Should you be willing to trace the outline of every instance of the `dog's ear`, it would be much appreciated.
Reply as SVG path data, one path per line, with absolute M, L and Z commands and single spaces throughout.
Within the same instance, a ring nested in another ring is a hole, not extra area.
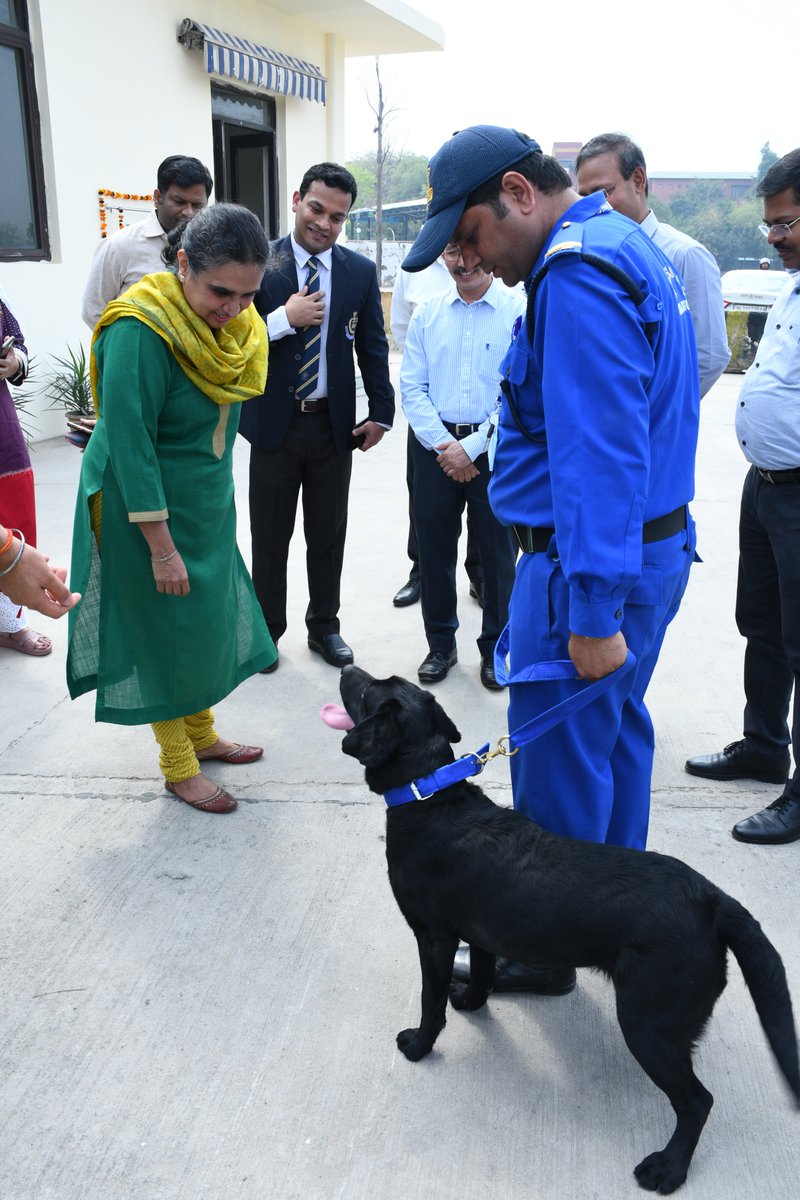
M 396 699 L 389 699 L 381 704 L 376 712 L 363 720 L 347 733 L 342 743 L 343 752 L 354 757 L 366 767 L 376 767 L 389 760 L 402 741 L 402 732 L 399 721 L 400 705 Z
M 449 717 L 432 695 L 430 698 L 433 703 L 434 709 L 434 714 L 435 730 L 447 739 L 451 743 L 457 743 L 461 741 L 461 735 Z

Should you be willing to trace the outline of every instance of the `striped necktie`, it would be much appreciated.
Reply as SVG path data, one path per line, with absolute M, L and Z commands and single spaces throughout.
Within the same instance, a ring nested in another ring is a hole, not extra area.
M 300 400 L 308 399 L 317 385 L 321 345 L 321 326 L 313 325 L 303 330 L 304 347 L 295 390 L 295 397 Z M 320 279 L 318 260 L 313 256 L 308 259 L 306 285 L 309 295 L 319 291 Z

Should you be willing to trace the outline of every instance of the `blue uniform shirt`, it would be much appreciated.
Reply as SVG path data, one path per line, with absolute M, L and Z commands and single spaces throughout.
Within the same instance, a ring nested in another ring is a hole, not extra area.
M 613 211 L 599 192 L 572 204 L 552 230 L 532 274 L 547 260 L 551 264 L 535 298 L 535 332 L 532 346 L 523 320 L 502 367 L 522 422 L 536 440 L 532 443 L 519 430 L 504 398 L 490 496 L 494 512 L 502 523 L 555 528 L 558 556 L 570 589 L 569 627 L 574 633 L 598 637 L 613 635 L 621 627 L 625 598 L 642 573 L 642 523 L 669 513 L 692 499 L 699 414 L 698 368 L 693 328 L 683 283 L 671 263 L 633 221 Z M 609 260 L 628 274 L 648 297 L 638 308 L 620 284 L 578 256 L 581 250 Z

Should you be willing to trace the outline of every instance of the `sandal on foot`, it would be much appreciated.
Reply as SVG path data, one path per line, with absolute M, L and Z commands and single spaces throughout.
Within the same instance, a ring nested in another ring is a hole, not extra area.
M 247 764 L 257 760 L 263 756 L 263 748 L 245 745 L 238 745 L 235 749 L 225 753 L 213 754 L 205 754 L 202 750 L 197 756 L 199 761 L 219 761 L 230 764 Z
M 211 796 L 201 800 L 192 801 L 180 796 L 172 782 L 165 780 L 165 786 L 168 791 L 181 801 L 188 804 L 192 807 L 205 812 L 222 814 L 231 812 L 237 808 L 237 800 L 219 786 Z
M 46 656 L 52 652 L 52 643 L 49 637 L 39 634 L 28 626 L 16 633 L 0 633 L 0 648 L 8 648 L 32 656 Z

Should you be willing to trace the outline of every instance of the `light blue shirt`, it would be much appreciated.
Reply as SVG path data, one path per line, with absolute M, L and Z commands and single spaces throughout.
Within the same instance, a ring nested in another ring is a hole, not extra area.
M 332 256 L 332 247 L 325 251 L 314 255 L 319 263 L 319 290 L 325 294 L 324 318 L 320 329 L 321 337 L 317 384 L 313 391 L 306 395 L 307 399 L 326 398 L 328 393 L 327 384 L 327 366 L 326 349 L 329 319 L 331 288 Z M 280 306 L 267 316 L 266 322 L 270 341 L 276 341 L 286 336 L 297 332 L 290 324 L 286 315 L 285 306 Z M 306 286 L 308 275 L 308 263 L 312 255 L 297 243 L 292 233 L 290 237 L 297 272 L 298 292 Z
M 712 254 L 699 242 L 668 224 L 659 222 L 651 210 L 639 226 L 648 235 L 677 268 L 684 282 L 694 328 L 697 351 L 701 398 L 707 393 L 725 369 L 730 357 L 725 320 L 719 268 Z
M 736 434 L 741 448 L 748 461 L 765 470 L 786 470 L 800 467 L 800 273 L 793 273 L 793 277 L 779 295 L 770 312 L 753 363 L 746 373 L 741 386 L 736 414 Z
M 468 304 L 454 291 L 427 300 L 416 308 L 409 323 L 400 377 L 403 410 L 420 444 L 430 451 L 454 438 L 442 422 L 454 424 L 480 424 L 480 429 L 459 441 L 472 461 L 487 449 L 492 427 L 491 419 L 498 409 L 500 389 L 500 365 L 510 344 L 513 323 L 525 310 L 526 298 L 523 291 L 510 289 L 494 279 L 483 297 Z

